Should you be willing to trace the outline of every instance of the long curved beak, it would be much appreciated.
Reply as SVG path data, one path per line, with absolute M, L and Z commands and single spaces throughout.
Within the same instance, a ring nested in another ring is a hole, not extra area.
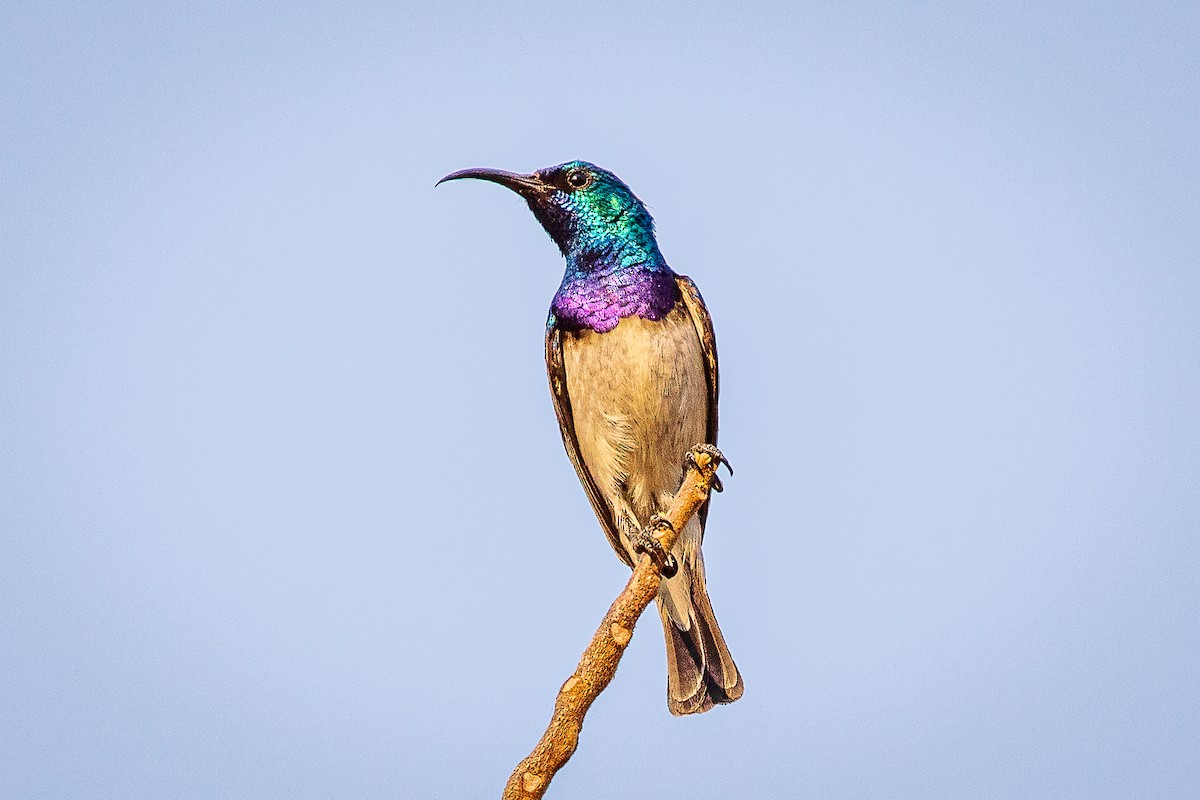
M 546 185 L 534 175 L 525 175 L 502 170 L 486 168 L 468 168 L 451 173 L 440 179 L 435 186 L 448 181 L 464 179 L 480 179 L 500 184 L 525 197 L 533 193 L 544 191 Z

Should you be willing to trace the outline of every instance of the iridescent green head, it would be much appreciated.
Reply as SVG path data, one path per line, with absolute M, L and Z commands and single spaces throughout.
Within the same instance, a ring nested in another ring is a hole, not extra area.
M 503 185 L 524 197 L 533 213 L 575 269 L 584 269 L 599 262 L 615 262 L 621 265 L 643 264 L 652 267 L 666 267 L 655 240 L 653 220 L 644 205 L 615 174 L 584 161 L 572 161 L 525 175 L 490 169 L 467 169 L 447 175 L 442 181 L 469 178 L 488 180 Z

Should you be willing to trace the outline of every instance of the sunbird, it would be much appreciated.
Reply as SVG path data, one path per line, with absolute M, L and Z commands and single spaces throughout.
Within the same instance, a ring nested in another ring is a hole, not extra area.
M 654 514 L 665 512 L 682 481 L 684 456 L 697 444 L 708 444 L 717 457 L 718 361 L 711 317 L 693 280 L 672 271 L 659 250 L 650 213 L 624 182 L 611 172 L 584 161 L 573 161 L 526 174 L 477 167 L 451 173 L 438 182 L 470 178 L 498 183 L 520 195 L 563 254 L 567 269 L 551 303 L 545 338 L 547 370 L 563 443 L 602 527 L 619 558 L 632 568 L 642 552 L 650 552 L 664 572 L 656 601 L 665 632 L 668 674 L 667 703 L 672 715 L 699 713 L 742 697 L 743 682 L 722 635 L 707 595 L 702 547 L 708 504 L 687 523 L 669 555 L 644 530 Z

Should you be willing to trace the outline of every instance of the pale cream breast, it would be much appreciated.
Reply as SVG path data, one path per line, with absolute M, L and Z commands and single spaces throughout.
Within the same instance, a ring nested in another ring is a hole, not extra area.
M 636 316 L 624 317 L 614 330 L 602 334 L 588 330 L 562 335 L 564 369 L 580 457 L 614 512 L 632 515 L 634 524 L 644 525 L 651 514 L 663 509 L 678 488 L 684 454 L 692 445 L 706 441 L 708 391 L 700 339 L 685 308 L 680 303 L 661 321 L 648 321 Z

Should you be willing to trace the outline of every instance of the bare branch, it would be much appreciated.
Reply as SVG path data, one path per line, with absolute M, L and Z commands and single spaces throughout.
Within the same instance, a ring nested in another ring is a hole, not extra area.
M 571 757 L 577 746 L 584 717 L 593 702 L 612 680 L 621 657 L 632 636 L 638 618 L 656 596 L 662 578 L 652 557 L 642 554 L 627 585 L 610 608 L 583 654 L 575 671 L 559 690 L 550 724 L 534 749 L 514 770 L 504 790 L 503 800 L 534 800 L 542 797 L 555 774 Z M 661 543 L 664 552 L 670 553 L 678 534 L 709 497 L 721 459 L 715 448 L 699 446 L 690 452 L 683 480 L 666 514 L 655 518 L 646 530 Z

